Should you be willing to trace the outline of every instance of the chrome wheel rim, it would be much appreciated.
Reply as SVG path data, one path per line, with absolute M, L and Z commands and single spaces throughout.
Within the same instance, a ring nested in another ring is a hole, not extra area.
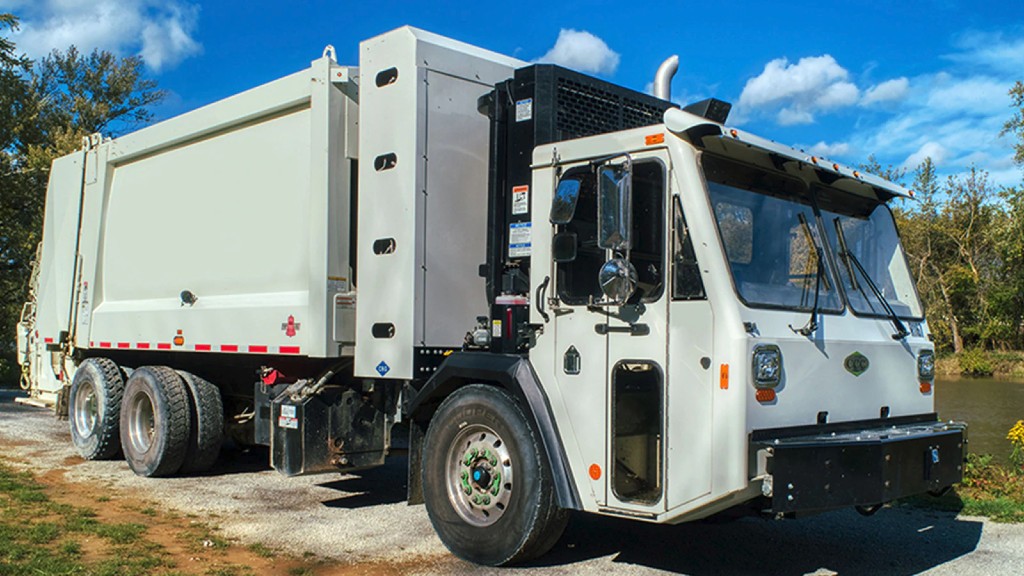
M 155 412 L 151 398 L 142 391 L 132 396 L 129 408 L 128 436 L 135 453 L 146 453 L 152 445 L 155 428 Z
M 98 401 L 95 388 L 92 382 L 82 382 L 78 388 L 74 403 L 74 424 L 79 437 L 83 438 L 87 438 L 91 436 L 95 433 L 96 425 L 99 419 L 98 410 Z
M 507 511 L 514 484 L 513 463 L 508 447 L 496 432 L 484 425 L 472 424 L 459 431 L 451 445 L 447 457 L 447 489 L 449 500 L 457 514 L 469 524 L 480 527 L 492 525 Z

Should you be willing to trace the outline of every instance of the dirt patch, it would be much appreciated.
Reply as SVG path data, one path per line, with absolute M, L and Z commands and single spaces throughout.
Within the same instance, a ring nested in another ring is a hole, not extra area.
M 79 455 L 75 455 L 64 458 L 62 462 L 64 466 L 75 466 L 83 464 L 87 461 Z
M 404 574 L 437 563 L 437 558 L 405 559 L 400 562 L 369 562 L 342 566 L 313 556 L 300 558 L 277 552 L 264 546 L 244 546 L 220 535 L 219 530 L 202 519 L 158 509 L 156 503 L 134 495 L 114 494 L 112 489 L 90 483 L 67 481 L 65 469 L 52 469 L 35 476 L 47 497 L 54 502 L 88 510 L 93 518 L 102 524 L 116 526 L 137 525 L 145 527 L 145 541 L 157 547 L 170 572 L 192 574 L 295 574 L 325 576 L 350 576 L 354 575 L 387 576 Z M 109 559 L 112 555 L 111 546 L 102 538 L 94 537 L 81 540 L 81 560 L 88 564 L 97 564 Z M 80 457 L 67 457 L 64 462 L 70 466 L 85 463 Z

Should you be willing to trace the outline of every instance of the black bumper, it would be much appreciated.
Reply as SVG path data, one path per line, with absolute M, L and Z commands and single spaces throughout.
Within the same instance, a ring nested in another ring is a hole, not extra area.
M 907 417 L 755 431 L 750 438 L 755 451 L 765 450 L 768 456 L 767 471 L 771 478 L 769 495 L 773 513 L 816 511 L 853 506 L 871 506 L 930 491 L 938 491 L 961 481 L 966 450 L 966 424 L 938 422 L 934 414 Z

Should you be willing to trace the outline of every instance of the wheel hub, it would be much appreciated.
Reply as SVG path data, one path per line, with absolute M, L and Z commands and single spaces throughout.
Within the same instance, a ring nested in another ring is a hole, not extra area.
M 449 452 L 448 465 L 449 483 L 449 498 L 456 512 L 468 523 L 478 526 L 487 526 L 497 521 L 503 514 L 511 497 L 513 466 L 509 451 L 500 437 L 490 428 L 480 425 L 470 425 L 458 434 Z

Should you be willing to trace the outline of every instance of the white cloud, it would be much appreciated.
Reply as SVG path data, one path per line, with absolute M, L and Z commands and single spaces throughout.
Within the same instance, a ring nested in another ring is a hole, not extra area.
M 897 101 L 902 100 L 907 96 L 909 89 L 909 80 L 905 77 L 895 78 L 873 86 L 866 90 L 860 103 L 865 106 L 876 103 Z
M 965 64 L 972 68 L 983 67 L 1012 74 L 1019 74 L 1020 69 L 1024 69 L 1024 38 L 1006 38 L 1003 33 L 994 33 L 975 31 L 969 31 L 960 35 L 955 44 L 961 51 L 945 56 L 949 61 Z
M 748 80 L 739 98 L 738 107 L 745 110 L 759 109 L 769 111 L 776 111 L 778 123 L 785 125 L 813 123 L 815 112 L 832 110 L 854 104 L 860 99 L 860 91 L 856 85 L 849 81 L 849 72 L 830 55 L 801 58 L 795 65 L 784 58 L 773 59 L 765 67 L 761 74 Z
M 21 28 L 14 38 L 19 49 L 35 59 L 44 56 L 55 49 L 63 50 L 72 45 L 87 53 L 95 49 L 107 50 L 119 55 L 140 54 L 151 69 L 158 72 L 200 52 L 202 47 L 194 38 L 199 9 L 197 5 L 181 0 L 38 0 L 19 9 Z
M 930 158 L 937 165 L 941 165 L 948 159 L 948 151 L 942 144 L 932 141 L 927 141 L 919 149 L 906 158 L 902 166 L 910 170 L 914 169 L 922 163 L 926 158 Z
M 820 156 L 828 158 L 835 158 L 844 156 L 850 153 L 851 147 L 847 142 L 841 142 L 827 143 L 824 141 L 820 141 L 808 149 L 808 152 L 816 156 Z
M 546 54 L 537 60 L 538 62 L 553 63 L 586 73 L 611 75 L 616 71 L 620 60 L 619 54 L 611 49 L 602 39 L 586 31 L 579 31 L 572 29 L 561 29 L 555 44 Z

